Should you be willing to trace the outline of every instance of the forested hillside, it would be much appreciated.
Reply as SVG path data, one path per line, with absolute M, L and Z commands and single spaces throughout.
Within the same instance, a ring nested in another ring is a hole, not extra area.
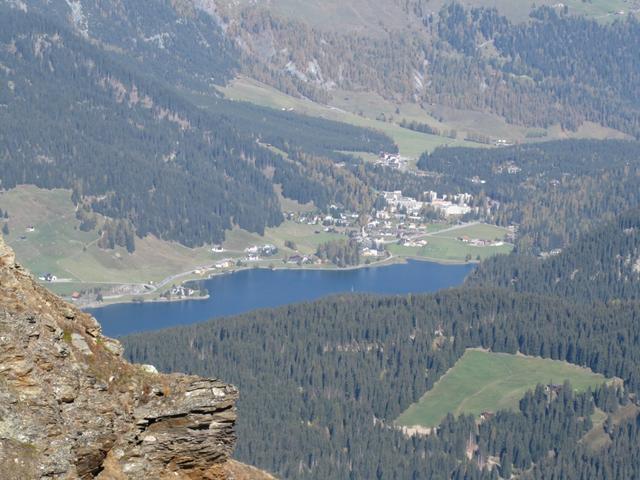
M 235 225 L 258 234 L 282 221 L 281 207 L 274 192 L 274 184 L 281 184 L 284 195 L 302 202 L 314 201 L 322 209 L 332 201 L 354 208 L 371 204 L 372 193 L 346 171 L 339 173 L 331 160 L 350 158 L 340 151 L 395 151 L 395 144 L 383 134 L 343 124 L 214 98 L 206 110 L 195 106 L 160 79 L 129 66 L 129 58 L 109 53 L 41 16 L 0 6 L 2 28 L 0 32 L 0 80 L 4 86 L 0 91 L 1 188 L 8 189 L 20 184 L 33 184 L 46 188 L 73 188 L 75 202 L 120 222 L 116 227 L 143 236 L 150 234 L 190 246 L 222 241 L 225 230 Z M 264 146 L 268 142 L 291 154 L 288 159 Z M 85 226 L 93 221 L 81 210 Z
M 102 48 L 105 52 L 126 60 L 130 67 L 168 81 L 172 84 L 193 88 L 205 88 L 211 85 L 223 83 L 233 77 L 239 66 L 239 50 L 234 41 L 226 36 L 221 20 L 217 15 L 214 2 L 202 2 L 159 0 L 144 2 L 133 0 L 110 1 L 82 0 L 67 1 L 31 0 L 18 1 L 2 0 L 4 4 L 27 13 L 41 15 L 57 25 L 66 26 L 79 36 Z M 193 3 L 198 3 L 201 7 L 197 9 Z
M 517 124 L 544 126 L 559 122 L 566 129 L 572 130 L 586 120 L 615 128 L 638 137 L 640 122 L 638 98 L 634 93 L 638 87 L 640 23 L 632 16 L 608 25 L 579 17 L 564 15 L 553 8 L 545 7 L 533 11 L 530 22 L 513 25 L 494 11 L 479 9 L 464 10 L 459 4 L 453 3 L 427 22 L 427 28 L 437 31 L 437 36 L 465 56 L 461 60 L 449 55 L 434 63 L 434 88 L 426 93 L 430 101 L 458 107 L 492 111 Z
M 407 438 L 391 422 L 410 404 L 415 401 L 470 347 L 482 347 L 501 352 L 518 352 L 572 362 L 609 376 L 621 377 L 629 394 L 640 389 L 640 349 L 637 305 L 583 307 L 561 300 L 497 290 L 459 289 L 432 295 L 393 297 L 344 296 L 254 313 L 192 326 L 125 338 L 128 355 L 132 360 L 152 363 L 164 370 L 186 369 L 195 373 L 223 375 L 241 389 L 238 457 L 288 478 L 464 478 L 496 478 L 497 471 L 480 470 L 489 456 L 499 456 L 505 469 L 528 469 L 530 478 L 546 478 L 550 471 L 563 471 L 563 478 L 578 478 L 582 475 L 621 479 L 639 467 L 632 443 L 638 437 L 635 417 L 618 429 L 612 427 L 608 436 L 613 440 L 608 451 L 591 451 L 577 441 L 591 426 L 583 418 L 591 409 L 589 397 L 564 397 L 548 406 L 538 392 L 523 401 L 520 413 L 499 414 L 477 432 L 473 418 L 446 419 L 436 435 Z M 603 471 L 607 455 L 626 467 L 619 471 Z M 470 438 L 479 445 L 478 454 L 467 460 L 465 449 Z M 596 404 L 611 412 L 616 402 L 607 407 L 598 393 Z M 550 447 L 557 453 L 553 456 L 543 455 Z M 530 407 L 538 413 L 527 413 Z
M 110 217 L 131 219 L 139 235 L 153 233 L 160 237 L 195 245 L 222 239 L 223 229 L 230 228 L 232 218 L 249 230 L 258 231 L 281 221 L 280 209 L 270 183 L 259 171 L 259 164 L 276 162 L 276 156 L 258 146 L 249 136 L 241 135 L 224 123 L 208 117 L 158 83 L 136 74 L 115 62 L 96 48 L 45 19 L 2 8 L 0 42 L 5 46 L 0 52 L 4 87 L 0 92 L 2 104 L 0 138 L 3 148 L 0 158 L 3 188 L 11 188 L 17 184 L 30 183 L 46 188 L 73 187 L 77 201 L 86 201 L 93 209 Z
M 562 9 L 545 7 L 534 10 L 527 22 L 514 24 L 495 10 L 487 8 L 464 8 L 460 3 L 450 2 L 435 13 L 429 2 L 401 2 L 406 14 L 402 26 L 348 31 L 317 26 L 313 19 L 285 19 L 263 6 L 248 6 L 230 17 L 228 33 L 237 38 L 245 53 L 242 68 L 247 74 L 291 94 L 299 94 L 327 102 L 335 89 L 374 91 L 394 102 L 413 101 L 429 110 L 435 105 L 495 113 L 514 124 L 542 127 L 558 124 L 569 130 L 574 130 L 586 121 L 602 124 L 636 136 L 640 135 L 640 106 L 637 102 L 640 25 L 633 16 L 607 24 L 564 13 Z
M 620 216 L 614 221 L 607 222 L 586 234 L 559 254 L 544 258 L 519 255 L 499 256 L 487 260 L 472 273 L 467 281 L 468 285 L 493 285 L 513 289 L 520 292 L 528 292 L 574 298 L 580 301 L 591 302 L 596 301 L 631 300 L 636 301 L 640 299 L 640 210 L 635 209 Z
M 486 195 L 497 202 L 489 216 L 500 225 L 518 225 L 518 246 L 521 251 L 537 253 L 563 247 L 576 240 L 599 221 L 610 220 L 627 209 L 640 206 L 640 192 L 636 186 L 640 175 L 640 143 L 627 141 L 570 140 L 521 145 L 496 149 L 468 148 L 440 148 L 419 158 L 418 167 L 436 177 L 435 183 L 457 188 L 478 195 Z
M 325 5 L 321 2 L 295 3 L 296 15 L 283 15 L 283 6 L 213 0 L 154 0 L 150 9 L 132 0 L 118 2 L 30 0 L 18 3 L 5 1 L 9 5 L 19 5 L 75 30 L 79 35 L 115 55 L 126 56 L 131 67 L 152 74 L 188 90 L 207 91 L 242 72 L 290 94 L 328 102 L 337 91 L 373 91 L 398 104 L 407 101 L 417 103 L 438 117 L 436 105 L 494 113 L 514 124 L 545 128 L 555 124 L 572 131 L 588 120 L 636 136 L 640 135 L 640 106 L 635 94 L 639 86 L 640 24 L 634 15 L 627 14 L 610 23 L 582 17 L 559 4 L 534 8 L 526 21 L 516 22 L 480 1 L 472 9 L 456 2 L 392 1 L 371 15 L 357 15 L 364 5 Z M 333 9 L 345 13 L 330 25 L 322 22 L 316 13 Z M 522 11 L 518 18 L 527 18 L 531 5 L 513 7 Z M 371 20 L 376 14 L 387 16 L 375 23 Z

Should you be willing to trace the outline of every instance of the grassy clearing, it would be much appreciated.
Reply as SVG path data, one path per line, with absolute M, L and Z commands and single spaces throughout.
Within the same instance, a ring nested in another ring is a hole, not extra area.
M 537 384 L 562 383 L 568 379 L 576 390 L 583 391 L 590 387 L 594 387 L 604 382 L 604 377 L 589 370 L 565 362 L 526 356 L 487 352 L 470 348 L 457 363 L 416 403 L 412 405 L 397 418 L 396 424 L 404 426 L 418 425 L 428 427 L 436 426 L 448 413 L 478 415 L 484 411 L 496 411 L 502 409 L 517 409 L 519 401 L 527 390 L 533 389 Z
M 292 212 L 303 213 L 312 212 L 316 210 L 316 208 L 313 201 L 303 204 L 291 199 L 284 197 L 282 193 L 282 187 L 279 185 L 275 185 L 274 188 L 280 202 L 283 212 Z
M 592 451 L 598 450 L 604 447 L 611 438 L 605 433 L 603 426 L 608 414 L 601 410 L 596 408 L 591 417 L 593 425 L 590 431 L 585 434 L 582 440 Z
M 142 283 L 152 281 L 158 281 L 172 274 L 212 263 L 215 258 L 207 246 L 194 249 L 188 248 L 173 242 L 165 242 L 149 235 L 146 239 L 136 239 L 136 251 L 132 254 L 128 254 L 124 248 L 118 248 L 113 251 L 107 251 L 100 249 L 95 245 L 90 246 L 86 251 L 64 260 L 61 264 L 77 278 L 84 282 L 91 282 Z
M 397 126 L 403 120 L 426 124 L 442 132 L 453 130 L 457 131 L 457 138 L 453 139 L 443 136 L 428 136 L 437 138 L 440 143 L 431 145 L 427 150 L 431 151 L 439 145 L 482 147 L 487 146 L 478 143 L 463 141 L 469 132 L 480 134 L 494 138 L 524 138 L 525 128 L 510 125 L 498 116 L 486 113 L 457 110 L 447 108 L 431 107 L 433 114 L 414 103 L 394 103 L 373 92 L 357 92 L 341 90 L 336 90 L 331 101 L 332 106 L 348 112 L 354 112 L 369 119 L 387 119 L 378 123 Z M 434 114 L 442 117 L 443 121 L 436 120 Z M 401 129 L 410 132 L 411 130 Z
M 317 116 L 331 120 L 338 121 L 381 131 L 392 137 L 398 146 L 402 155 L 415 160 L 425 151 L 431 151 L 440 145 L 473 145 L 467 142 L 434 135 L 429 135 L 402 128 L 394 123 L 378 121 L 367 116 L 361 116 L 336 106 L 326 106 L 304 99 L 300 99 L 289 96 L 273 88 L 251 79 L 244 77 L 239 77 L 227 86 L 220 89 L 227 98 L 235 100 L 241 100 L 276 109 L 287 108 L 293 108 L 296 112 L 312 116 Z M 382 112 L 391 107 L 386 105 L 378 112 Z M 373 106 L 371 112 L 376 110 Z M 201 100 L 206 103 L 206 98 Z
M 622 10 L 627 13 L 632 9 L 638 8 L 638 2 L 634 0 L 565 0 L 562 4 L 569 6 L 569 13 L 575 15 L 582 15 L 604 21 L 611 21 L 616 18 L 621 18 L 614 14 Z M 462 4 L 468 7 L 494 7 L 503 15 L 515 22 L 519 22 L 526 21 L 529 17 L 533 4 L 540 6 L 554 6 L 560 3 L 556 0 L 540 0 L 533 2 L 526 0 L 459 0 Z M 430 9 L 436 12 L 445 5 L 451 0 L 430 0 L 429 5 Z
M 470 132 L 484 135 L 494 139 L 499 138 L 522 141 L 526 140 L 526 134 L 529 130 L 528 128 L 507 123 L 503 118 L 495 114 L 464 109 L 456 109 L 449 107 L 439 105 L 435 105 L 431 107 L 433 115 L 443 119 L 443 124 L 458 131 L 460 136 Z M 473 146 L 481 146 L 480 144 L 474 143 Z
M 450 225 L 446 223 L 434 223 L 430 224 L 427 224 L 425 227 L 427 233 L 431 234 L 439 232 L 446 229 L 450 228 Z
M 465 260 L 469 256 L 474 260 L 487 258 L 499 254 L 506 254 L 511 252 L 513 246 L 509 244 L 505 244 L 501 246 L 495 246 L 479 247 L 466 244 L 453 238 L 449 238 L 433 236 L 427 238 L 428 244 L 423 247 L 410 247 L 392 244 L 388 246 L 389 251 L 396 256 L 400 256 L 429 259 L 437 261 L 450 262 L 460 262 Z
M 14 249 L 19 259 L 34 272 L 52 272 L 60 276 L 75 278 L 60 266 L 60 260 L 75 254 L 96 239 L 96 235 L 79 231 L 77 227 L 79 223 L 76 219 L 69 191 L 63 190 L 55 190 L 47 191 L 25 186 L 0 194 L 0 207 L 10 213 L 9 223 L 10 233 L 5 239 Z M 35 231 L 27 232 L 27 226 L 35 226 Z
M 239 77 L 220 90 L 229 99 L 245 101 L 259 105 L 277 109 L 293 109 L 299 113 L 333 120 L 382 131 L 391 137 L 398 146 L 401 154 L 414 162 L 426 151 L 431 151 L 440 146 L 464 146 L 480 148 L 489 146 L 463 140 L 468 133 L 483 135 L 493 139 L 503 138 L 513 141 L 525 142 L 569 138 L 627 138 L 623 133 L 591 123 L 585 123 L 575 132 L 567 132 L 558 127 L 551 127 L 546 130 L 547 135 L 540 138 L 530 138 L 526 136 L 532 129 L 507 123 L 503 118 L 491 113 L 454 109 L 442 106 L 431 106 L 428 112 L 418 105 L 410 103 L 395 104 L 372 92 L 358 92 L 338 90 L 334 93 L 330 105 L 322 105 L 306 99 L 295 98 L 247 77 Z M 457 130 L 457 139 L 411 131 L 397 125 L 403 119 L 429 124 L 442 132 L 448 130 Z M 197 103 L 207 105 L 207 97 L 191 95 L 191 99 Z M 366 153 L 359 155 L 366 160 L 375 159 L 375 155 Z M 376 121 L 381 115 L 394 121 Z M 438 121 L 436 116 L 443 121 Z
M 59 296 L 69 297 L 74 292 L 86 291 L 87 292 L 91 291 L 96 288 L 104 290 L 108 289 L 114 285 L 110 283 L 92 283 L 70 282 L 64 282 L 60 283 L 45 283 L 47 289 Z
M 10 235 L 6 239 L 24 265 L 35 274 L 49 272 L 77 283 L 90 284 L 123 283 L 140 283 L 160 280 L 170 275 L 215 260 L 208 247 L 191 249 L 172 242 L 165 242 L 151 236 L 136 240 L 136 252 L 129 255 L 123 247 L 110 251 L 101 250 L 97 246 L 97 232 L 80 232 L 69 190 L 45 190 L 30 186 L 21 186 L 0 195 L 0 208 L 9 212 Z M 36 228 L 33 232 L 27 232 L 28 225 Z M 66 292 L 66 288 L 61 284 L 58 288 Z
M 508 232 L 507 229 L 493 225 L 485 224 L 475 224 L 472 225 L 440 233 L 435 233 L 436 236 L 444 238 L 455 238 L 463 236 L 466 236 L 473 239 L 488 240 L 495 240 L 497 239 L 502 240 Z
M 617 13 L 623 11 L 628 14 L 630 9 L 637 9 L 639 6 L 638 2 L 623 0 L 591 0 L 588 2 L 581 0 L 567 0 L 566 4 L 569 6 L 569 12 L 574 14 L 583 15 L 601 20 L 613 21 L 616 18 L 621 18 Z
M 324 232 L 322 226 L 301 224 L 290 221 L 286 221 L 278 227 L 266 229 L 264 237 L 238 229 L 232 231 L 227 233 L 227 238 L 224 244 L 225 248 L 232 251 L 240 251 L 249 246 L 269 243 L 274 245 L 280 249 L 285 255 L 290 255 L 297 252 L 304 254 L 314 254 L 318 245 L 331 240 L 344 239 L 344 235 Z M 294 251 L 285 247 L 285 243 L 287 240 L 295 243 L 297 250 Z
M 428 244 L 424 247 L 409 247 L 393 244 L 386 246 L 395 257 L 425 258 L 436 261 L 456 263 L 464 262 L 468 255 L 473 260 L 482 259 L 499 254 L 505 254 L 510 252 L 514 246 L 508 244 L 498 246 L 478 247 L 469 245 L 455 239 L 468 229 L 476 235 L 472 238 L 486 238 L 492 240 L 498 237 L 503 237 L 506 230 L 489 225 L 479 224 L 449 232 L 444 232 L 441 237 L 437 232 L 449 228 L 447 224 L 433 224 L 428 226 L 427 231 L 435 236 L 426 237 Z M 314 254 L 319 244 L 332 240 L 344 239 L 346 237 L 339 233 L 325 233 L 322 226 L 301 224 L 286 220 L 280 227 L 266 229 L 265 235 L 261 236 L 238 229 L 228 232 L 224 247 L 230 252 L 240 253 L 248 246 L 269 243 L 277 246 L 284 255 L 291 255 L 295 253 Z M 296 246 L 296 251 L 286 248 L 284 243 L 288 240 L 294 242 Z
M 608 415 L 602 410 L 596 409 L 592 417 L 593 426 L 590 431 L 585 434 L 581 441 L 593 451 L 600 450 L 611 443 L 611 439 L 604 429 L 604 424 Z M 637 415 L 640 411 L 639 407 L 629 402 L 628 405 L 621 407 L 615 412 L 609 415 L 610 419 L 612 425 L 619 425 Z

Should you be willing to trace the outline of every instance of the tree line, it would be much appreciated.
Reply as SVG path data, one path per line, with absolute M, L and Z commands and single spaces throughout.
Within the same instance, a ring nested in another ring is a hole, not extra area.
M 572 409 L 571 413 L 551 410 L 548 417 L 533 419 L 526 411 L 496 415 L 489 437 L 471 418 L 447 419 L 435 436 L 409 438 L 393 427 L 393 420 L 412 403 L 418 400 L 470 347 L 482 347 L 498 352 L 521 353 L 571 362 L 624 381 L 625 394 L 636 394 L 640 388 L 640 340 L 638 304 L 581 305 L 562 299 L 495 289 L 460 288 L 434 294 L 385 297 L 349 295 L 250 313 L 241 316 L 154 333 L 131 336 L 124 339 L 130 360 L 151 363 L 165 370 L 184 370 L 198 374 L 219 376 L 238 385 L 243 394 L 239 404 L 237 457 L 289 478 L 458 478 L 497 478 L 498 471 L 485 467 L 488 456 L 501 456 L 502 464 L 542 479 L 548 470 L 568 469 L 567 462 L 574 462 L 573 472 L 588 471 L 604 460 L 600 451 L 588 452 L 577 440 L 591 427 L 586 419 L 592 407 L 590 398 L 564 398 L 562 408 Z M 627 442 L 610 453 L 635 469 L 638 460 L 630 457 Z M 471 436 L 482 448 L 470 461 L 461 450 Z M 437 329 L 442 329 L 445 340 L 434 347 Z M 540 454 L 551 444 L 557 454 L 552 457 Z M 526 402 L 535 402 L 540 393 L 533 392 Z M 608 437 L 613 440 L 619 431 L 613 427 Z M 623 478 L 614 470 L 607 478 Z

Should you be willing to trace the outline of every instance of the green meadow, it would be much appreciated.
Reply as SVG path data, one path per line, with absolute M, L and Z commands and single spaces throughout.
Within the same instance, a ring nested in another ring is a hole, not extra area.
M 597 386 L 606 380 L 602 375 L 594 373 L 590 370 L 561 361 L 501 353 L 493 353 L 475 349 L 468 349 L 462 357 L 418 402 L 413 404 L 399 416 L 395 423 L 401 426 L 417 426 L 430 427 L 437 426 L 449 412 L 455 415 L 466 414 L 479 415 L 484 411 L 496 411 L 502 409 L 517 409 L 520 400 L 528 390 L 534 389 L 537 384 L 561 384 L 566 380 L 570 381 L 574 389 L 581 391 Z

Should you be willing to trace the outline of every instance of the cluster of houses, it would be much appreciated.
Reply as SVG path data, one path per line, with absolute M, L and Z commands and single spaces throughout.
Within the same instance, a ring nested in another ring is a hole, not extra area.
M 177 298 L 185 298 L 194 296 L 197 292 L 196 290 L 186 287 L 182 285 L 174 286 L 167 292 L 169 296 Z
M 362 214 L 346 211 L 335 205 L 330 206 L 328 215 L 317 212 L 285 212 L 285 218 L 298 224 L 319 226 L 315 234 L 323 232 L 341 233 L 358 243 L 361 258 L 383 258 L 389 255 L 386 246 L 390 244 L 398 244 L 410 247 L 425 247 L 429 241 L 424 238 L 433 219 L 433 211 L 437 212 L 441 221 L 462 216 L 469 213 L 478 212 L 480 207 L 474 205 L 474 197 L 469 193 L 443 194 L 433 191 L 425 191 L 417 198 L 404 194 L 402 190 L 380 192 L 384 202 L 363 222 Z M 246 256 L 243 261 L 257 261 L 277 254 L 278 250 L 275 246 L 267 244 L 262 246 L 254 245 L 245 249 Z M 319 259 L 313 255 L 309 256 L 298 254 L 283 258 L 284 263 L 302 265 L 319 263 Z M 474 246 L 499 246 L 505 243 L 499 240 L 491 241 L 462 237 L 458 239 Z M 393 155 L 385 154 L 380 157 L 386 161 L 395 161 Z M 490 209 L 498 203 L 488 200 Z M 222 265 L 215 268 L 229 268 Z M 478 178 L 478 182 L 485 182 Z
M 286 259 L 286 263 L 292 265 L 304 265 L 317 264 L 322 262 L 314 255 L 312 256 L 296 254 L 291 256 Z
M 386 191 L 382 193 L 387 205 L 386 211 L 391 214 L 398 212 L 410 215 L 419 215 L 425 203 L 412 197 L 404 196 L 401 190 L 397 190 L 395 191 Z
M 418 240 L 407 238 L 401 238 L 398 243 L 405 246 L 410 247 L 423 247 L 427 245 L 429 241 L 422 239 Z
M 217 270 L 223 269 L 227 269 L 233 266 L 233 262 L 231 260 L 225 259 L 214 264 L 214 268 Z
M 473 238 L 466 236 L 456 238 L 461 242 L 477 247 L 498 246 L 502 246 L 506 243 L 501 240 L 488 240 Z
M 363 257 L 367 257 L 371 258 L 372 257 L 376 258 L 382 255 L 383 255 L 384 251 L 380 250 L 366 246 L 361 248 L 361 254 Z
M 495 168 L 495 172 L 499 174 L 506 173 L 510 175 L 514 175 L 519 173 L 522 169 L 515 162 L 511 161 L 510 161 Z
M 445 217 L 460 216 L 471 212 L 472 208 L 468 203 L 473 199 L 471 195 L 467 193 L 452 195 L 453 196 L 444 195 L 439 199 L 437 192 L 428 192 L 430 201 L 429 204 L 430 205 L 437 210 L 443 213 Z
M 514 142 L 506 139 L 501 138 L 503 139 L 496 139 L 494 143 L 495 146 L 500 147 L 506 147 L 513 146 L 514 144 Z
M 419 199 L 406 195 L 400 190 L 380 192 L 385 201 L 383 206 L 376 210 L 373 218 L 369 218 L 364 227 L 357 213 L 341 211 L 337 206 L 331 206 L 329 215 L 320 215 L 316 213 L 288 213 L 287 218 L 298 223 L 310 225 L 322 225 L 325 232 L 348 231 L 349 238 L 358 242 L 361 256 L 367 258 L 383 257 L 387 255 L 386 244 L 395 243 L 411 247 L 425 247 L 429 242 L 419 236 L 424 236 L 429 221 L 424 216 L 424 207 L 431 207 L 441 214 L 444 219 L 464 215 L 478 208 L 471 206 L 474 197 L 468 193 L 449 195 L 440 195 L 434 191 L 423 192 Z M 314 263 L 314 258 L 306 258 L 299 256 L 290 257 L 287 262 L 299 264 Z
M 248 255 L 242 260 L 251 262 L 252 261 L 258 261 L 265 257 L 271 257 L 275 256 L 278 252 L 278 248 L 271 244 L 266 244 L 261 246 L 255 245 L 245 248 L 244 252 Z
M 285 212 L 284 215 L 285 219 L 301 224 L 312 225 L 317 225 L 322 222 L 320 220 L 321 216 L 316 213 L 311 213 L 289 212 Z
M 286 219 L 302 224 L 323 226 L 323 232 L 336 232 L 335 227 L 351 227 L 355 225 L 359 216 L 357 213 L 349 212 L 344 212 L 338 207 L 332 204 L 329 209 L 331 213 L 324 215 L 316 213 L 294 213 L 290 212 L 284 215 Z
M 378 159 L 375 163 L 382 166 L 403 171 L 407 170 L 408 166 L 408 159 L 397 154 L 381 152 Z
M 425 206 L 429 206 L 442 213 L 445 217 L 462 216 L 474 210 L 469 204 L 473 199 L 472 195 L 468 193 L 464 193 L 452 195 L 443 194 L 440 198 L 437 192 L 433 191 L 423 192 L 424 201 L 420 201 L 414 198 L 403 195 L 401 190 L 393 191 L 383 192 L 383 196 L 387 204 L 386 212 L 392 214 L 398 212 L 411 216 L 419 215 Z M 378 215 L 379 218 L 385 217 L 384 213 Z

